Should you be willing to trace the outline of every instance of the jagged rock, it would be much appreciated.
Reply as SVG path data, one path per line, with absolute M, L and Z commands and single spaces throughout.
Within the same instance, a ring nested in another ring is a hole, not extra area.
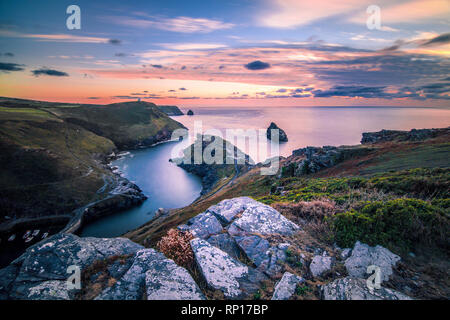
M 193 250 L 196 262 L 208 286 L 216 290 L 221 290 L 226 298 L 237 299 L 245 297 L 257 291 L 259 287 L 259 282 L 265 279 L 263 274 L 245 265 L 229 256 L 227 253 L 211 245 L 207 242 L 198 238 L 196 238 L 191 241 L 191 246 Z
M 249 259 L 256 265 L 258 270 L 272 277 L 282 271 L 282 266 L 279 264 L 287 259 L 286 251 L 291 246 L 287 243 L 283 243 L 276 245 L 271 245 L 267 240 L 255 235 L 250 235 L 246 236 L 236 236 L 235 239 L 239 246 L 246 254 Z
M 215 216 L 211 213 L 207 212 L 204 212 L 190 219 L 186 224 L 188 229 L 194 236 L 199 238 L 206 239 L 210 236 L 222 232 L 222 226 Z
M 69 292 L 67 289 L 67 284 L 65 280 L 50 280 L 41 282 L 35 286 L 33 286 L 28 288 L 28 295 L 25 299 L 34 300 L 70 300 Z
M 239 259 L 241 255 L 241 251 L 239 247 L 236 243 L 234 239 L 227 233 L 221 233 L 214 235 L 210 236 L 207 240 L 210 244 L 218 248 L 227 253 L 232 257 L 236 259 Z
M 69 266 L 74 265 L 82 269 L 97 260 L 101 260 L 114 255 L 125 255 L 132 254 L 144 247 L 133 242 L 128 239 L 122 238 L 101 239 L 99 238 L 81 238 L 71 234 L 58 234 L 32 246 L 9 266 L 4 269 L 0 270 L 0 276 L 6 268 L 7 272 L 14 272 L 12 277 L 7 278 L 5 282 L 1 281 L 0 286 L 5 287 L 4 291 L 8 291 L 7 298 L 14 299 L 38 299 L 37 290 L 41 289 L 46 299 L 52 299 L 52 293 L 55 293 L 54 299 L 72 298 L 75 290 L 67 290 L 66 281 L 70 275 L 67 271 Z
M 228 224 L 240 213 L 241 213 L 251 206 L 257 206 L 261 203 L 248 197 L 238 197 L 236 198 L 223 200 L 217 204 L 212 206 L 207 209 L 207 211 L 213 214 L 224 224 Z
M 278 128 L 279 136 L 279 142 L 287 142 L 288 140 L 287 133 L 286 135 L 285 131 L 280 128 L 273 122 L 271 122 L 271 123 L 267 129 L 266 133 L 267 139 L 271 140 L 272 136 L 272 132 L 271 131 L 272 129 L 277 130 Z
M 149 266 L 149 270 L 146 272 L 145 277 L 147 300 L 204 300 L 204 297 L 198 286 L 186 269 L 183 268 L 177 265 L 171 259 L 159 259 L 152 262 Z
M 386 288 L 383 288 L 370 290 L 367 285 L 366 280 L 356 278 L 347 277 L 338 279 L 322 287 L 321 290 L 322 296 L 324 300 L 411 300 L 411 298 L 404 294 L 397 291 Z
M 100 295 L 95 298 L 97 300 L 138 300 L 143 298 L 145 292 L 148 299 L 158 299 L 162 300 L 169 299 L 177 299 L 196 300 L 204 298 L 200 290 L 193 279 L 185 269 L 176 265 L 172 260 L 166 258 L 163 254 L 158 252 L 153 249 L 142 249 L 136 253 L 132 260 L 132 264 L 123 276 L 111 287 L 105 289 Z
M 365 278 L 368 265 L 377 265 L 381 270 L 381 281 L 388 281 L 391 274 L 392 275 L 393 271 L 392 269 L 401 258 L 382 246 L 371 247 L 358 241 L 357 241 L 353 249 L 350 257 L 345 262 L 345 266 L 350 277 Z
M 133 261 L 131 266 L 123 276 L 111 287 L 106 288 L 100 295 L 95 298 L 97 300 L 135 300 L 142 299 L 145 289 L 145 274 L 153 260 L 158 259 L 162 260 L 165 259 L 164 255 L 155 251 L 154 249 L 142 249 L 137 252 L 133 258 Z
M 241 236 L 253 233 L 264 235 L 284 235 L 288 236 L 293 234 L 301 228 L 286 218 L 273 208 L 269 206 L 260 203 L 258 205 L 248 207 L 243 213 L 241 217 L 235 220 L 228 229 L 229 234 L 236 236 Z
M 352 249 L 350 248 L 346 248 L 342 250 L 340 254 L 341 258 L 345 260 L 346 259 L 349 257 L 352 251 Z
M 331 270 L 332 263 L 333 261 L 332 257 L 326 255 L 325 251 L 323 255 L 318 255 L 314 256 L 312 260 L 309 268 L 312 275 L 315 277 L 321 276 L 323 274 L 327 271 Z
M 283 276 L 279 282 L 275 285 L 275 288 L 274 293 L 271 300 L 287 300 L 293 296 L 298 285 L 299 284 L 304 282 L 305 280 L 302 278 L 291 273 L 287 272 L 286 271 L 283 275 Z
M 450 132 L 450 128 L 440 128 L 438 129 L 413 129 L 409 131 L 386 130 L 382 130 L 377 132 L 366 132 L 362 134 L 361 144 L 373 144 L 382 142 L 393 141 L 417 141 L 424 140 L 435 137 L 439 135 L 447 134 Z
M 188 116 L 193 116 L 194 114 L 194 112 L 193 111 L 189 109 L 187 113 Z

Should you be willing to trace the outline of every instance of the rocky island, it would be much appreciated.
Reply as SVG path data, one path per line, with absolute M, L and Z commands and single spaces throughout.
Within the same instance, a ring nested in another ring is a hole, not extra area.
M 287 133 L 286 135 L 285 131 L 280 128 L 273 122 L 271 122 L 271 123 L 267 129 L 266 133 L 267 139 L 271 140 L 272 138 L 272 131 L 270 130 L 278 130 L 279 140 L 279 142 L 287 142 L 288 140 Z

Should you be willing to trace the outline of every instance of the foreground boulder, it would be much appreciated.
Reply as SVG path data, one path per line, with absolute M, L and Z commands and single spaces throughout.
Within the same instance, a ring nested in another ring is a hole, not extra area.
M 332 257 L 326 255 L 326 252 L 324 251 L 323 255 L 318 255 L 314 256 L 311 262 L 310 267 L 310 271 L 313 276 L 316 277 L 323 275 L 327 271 L 331 270 L 333 260 Z
M 68 286 L 67 279 L 74 273 L 69 271 L 69 267 L 76 266 L 82 271 L 98 261 L 104 261 L 107 265 L 105 271 L 109 275 L 112 285 L 99 292 L 95 299 L 118 299 L 125 300 L 146 298 L 151 299 L 204 299 L 203 295 L 197 285 L 188 272 L 160 253 L 152 249 L 147 249 L 125 238 L 83 238 L 70 234 L 61 233 L 51 237 L 28 248 L 26 252 L 7 267 L 0 270 L 0 299 L 51 300 L 65 300 L 79 298 L 80 290 Z M 93 288 L 101 284 L 98 280 L 100 275 L 94 274 L 86 281 L 94 283 Z M 82 288 L 90 283 L 81 283 Z M 120 262 L 113 258 L 120 257 Z
M 291 273 L 287 272 L 286 271 L 280 281 L 276 284 L 274 293 L 272 297 L 272 300 L 287 300 L 292 297 L 295 293 L 297 286 L 305 281 L 304 279 Z
M 338 279 L 322 287 L 322 296 L 324 300 L 411 300 L 411 298 L 404 294 L 397 291 L 386 288 L 383 288 L 370 290 L 365 280 L 356 278 L 346 277 L 341 279 Z
M 271 140 L 272 138 L 272 131 L 270 130 L 278 130 L 279 136 L 279 142 L 287 142 L 288 140 L 287 133 L 286 135 L 285 131 L 280 128 L 273 122 L 271 122 L 271 123 L 267 129 L 266 133 L 267 139 Z
M 241 216 L 232 223 L 228 230 L 229 233 L 234 236 L 250 234 L 256 233 L 262 235 L 275 235 L 273 234 L 289 236 L 293 235 L 296 231 L 300 230 L 299 226 L 287 219 L 276 210 L 270 206 L 260 203 L 256 206 L 251 206 L 244 211 Z
M 72 299 L 76 291 L 67 289 L 66 279 L 71 275 L 68 271 L 69 266 L 77 266 L 82 269 L 90 265 L 95 261 L 105 259 L 110 256 L 133 254 L 144 247 L 124 238 L 101 239 L 97 238 L 81 238 L 71 234 L 56 234 L 56 235 L 34 245 L 27 249 L 25 253 L 8 266 L 0 271 L 0 297 L 7 299 Z
M 156 259 L 148 266 L 148 270 L 145 275 L 146 291 L 147 300 L 204 300 L 204 297 L 198 286 L 187 270 L 175 264 L 172 260 L 164 258 L 165 259 Z
M 401 258 L 382 246 L 371 247 L 358 241 L 357 241 L 353 249 L 350 257 L 344 262 L 349 276 L 357 278 L 365 278 L 367 275 L 367 266 L 374 265 L 380 268 L 381 274 L 381 281 L 387 281 L 393 272 L 393 268 Z
M 245 265 L 239 261 L 231 257 L 223 251 L 211 245 L 207 242 L 198 238 L 196 238 L 191 241 L 191 246 L 194 253 L 195 259 L 201 273 L 209 287 L 213 289 L 222 291 L 225 297 L 231 299 L 237 299 L 247 297 L 257 291 L 261 281 L 266 279 L 263 274 Z
M 166 258 L 163 254 L 158 252 L 153 249 L 144 249 L 137 252 L 133 258 L 133 263 L 126 273 L 111 287 L 107 288 L 98 296 L 94 299 L 101 300 L 138 300 L 143 299 L 145 293 L 147 300 L 203 300 L 204 296 L 187 270 L 177 265 L 171 260 Z
M 207 212 L 214 214 L 224 225 L 231 223 L 235 217 L 239 214 L 244 212 L 247 208 L 255 206 L 260 206 L 261 203 L 248 197 L 239 197 L 231 199 L 227 199 L 223 200 L 217 204 L 212 206 L 207 209 Z
M 186 224 L 179 227 L 179 229 L 186 231 L 190 231 L 194 236 L 199 238 L 206 239 L 210 237 L 211 235 L 219 233 L 222 231 L 222 226 L 215 216 L 208 212 L 204 212 L 190 219 Z
M 248 235 L 246 236 L 236 236 L 235 239 L 241 249 L 245 252 L 247 256 L 256 266 L 259 271 L 263 272 L 269 276 L 272 277 L 282 271 L 281 263 L 285 261 L 287 257 L 286 252 L 291 244 L 285 243 L 272 244 L 267 240 L 255 235 Z
M 238 259 L 243 256 L 248 257 L 254 264 L 257 270 L 272 278 L 282 271 L 282 264 L 287 258 L 286 252 L 291 244 L 276 239 L 280 239 L 284 236 L 291 236 L 300 230 L 299 226 L 287 219 L 273 208 L 248 197 L 239 197 L 224 200 L 210 207 L 204 212 L 191 219 L 185 224 L 178 227 L 182 230 L 188 230 L 198 238 L 204 239 L 211 245 L 225 252 L 231 257 Z

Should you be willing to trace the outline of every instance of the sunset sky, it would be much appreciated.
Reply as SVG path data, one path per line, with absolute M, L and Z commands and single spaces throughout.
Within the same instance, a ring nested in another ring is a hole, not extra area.
M 92 103 L 108 103 L 140 98 L 158 104 L 173 104 L 181 106 L 314 106 L 353 105 L 425 106 L 450 107 L 450 0 L 346 0 L 303 0 L 141 1 L 43 1 L 4 1 L 0 1 L 0 96 L 56 101 Z M 81 10 L 81 30 L 69 30 L 66 26 L 67 6 L 77 4 Z M 369 30 L 365 22 L 370 15 L 365 11 L 370 4 L 381 7 L 381 30 Z

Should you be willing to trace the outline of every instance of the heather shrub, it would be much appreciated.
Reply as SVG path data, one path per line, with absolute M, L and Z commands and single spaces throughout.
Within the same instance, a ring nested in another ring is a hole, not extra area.
M 309 202 L 302 201 L 297 203 L 284 203 L 274 204 L 273 207 L 279 211 L 287 213 L 297 217 L 308 221 L 319 222 L 323 221 L 325 217 L 329 217 L 333 215 L 335 211 L 335 206 L 334 202 L 327 200 L 314 200 Z
M 193 265 L 194 257 L 192 249 L 190 245 L 190 241 L 194 238 L 190 232 L 186 231 L 181 231 L 177 229 L 170 229 L 167 233 L 167 235 L 161 238 L 161 239 L 157 244 L 158 249 L 168 258 L 174 260 L 174 262 L 181 266 L 189 268 Z
M 330 219 L 337 244 L 343 247 L 352 247 L 357 240 L 373 245 L 379 244 L 389 248 L 398 248 L 404 250 L 411 250 L 413 245 L 420 242 L 429 245 L 437 245 L 443 247 L 448 246 L 448 241 L 450 233 L 450 225 L 449 220 L 442 208 L 433 205 L 429 202 L 417 199 L 397 199 L 384 202 L 380 201 L 368 202 L 359 210 L 351 210 L 343 213 L 339 213 Z

